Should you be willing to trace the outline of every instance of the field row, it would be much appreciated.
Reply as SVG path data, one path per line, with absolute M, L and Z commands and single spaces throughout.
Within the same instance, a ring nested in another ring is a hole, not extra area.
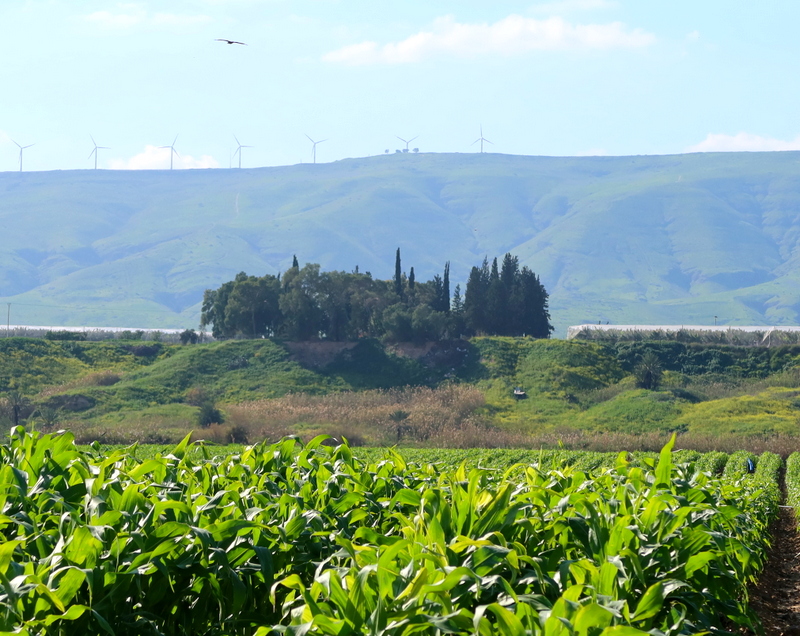
M 725 620 L 750 626 L 745 588 L 764 564 L 768 525 L 777 510 L 780 460 L 776 455 L 715 457 L 673 453 L 670 443 L 658 456 L 618 454 L 613 460 L 558 451 L 525 457 L 494 451 L 462 458 L 459 466 L 442 451 L 355 457 L 348 446 L 325 446 L 321 437 L 305 445 L 292 438 L 211 460 L 208 449 L 193 450 L 186 440 L 166 454 L 138 460 L 128 449 L 104 452 L 76 448 L 70 435 L 40 435 L 18 428 L 7 445 L 1 446 L 0 491 L 0 631 L 28 634 L 329 634 L 458 634 L 629 635 L 657 630 L 669 635 L 719 629 Z M 697 469 L 703 461 L 712 464 L 721 477 Z

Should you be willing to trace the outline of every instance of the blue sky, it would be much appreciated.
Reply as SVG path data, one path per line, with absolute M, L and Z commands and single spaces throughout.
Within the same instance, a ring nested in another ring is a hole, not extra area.
M 170 151 L 157 148 L 176 141 L 176 168 L 230 166 L 235 134 L 244 145 L 243 167 L 293 164 L 311 160 L 311 144 L 305 135 L 328 140 L 317 147 L 318 162 L 378 154 L 404 146 L 396 137 L 418 137 L 411 145 L 425 152 L 474 152 L 481 124 L 490 151 L 525 155 L 658 154 L 692 151 L 800 149 L 800 97 L 798 87 L 800 3 L 787 1 L 736 2 L 711 0 L 568 0 L 540 2 L 453 0 L 388 2 L 384 0 L 220 0 L 115 2 L 94 0 L 5 0 L 0 7 L 0 171 L 18 170 L 19 151 L 12 141 L 25 145 L 24 170 L 91 169 L 92 135 L 101 147 L 100 168 L 168 168 Z M 242 40 L 247 47 L 216 42 L 215 37 Z

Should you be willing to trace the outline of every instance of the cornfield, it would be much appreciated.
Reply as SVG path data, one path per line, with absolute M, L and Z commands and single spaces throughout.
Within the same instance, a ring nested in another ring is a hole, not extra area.
M 684 634 L 721 630 L 725 621 L 753 627 L 745 588 L 763 566 L 769 524 L 777 509 L 779 456 L 761 456 L 755 475 L 730 469 L 722 479 L 697 469 L 693 454 L 680 464 L 670 442 L 657 456 L 618 454 L 613 465 L 586 471 L 551 459 L 496 469 L 409 462 L 392 450 L 373 460 L 357 461 L 347 445 L 328 446 L 323 436 L 304 444 L 296 438 L 250 447 L 221 459 L 191 452 L 188 438 L 166 454 L 139 461 L 132 450 L 78 449 L 69 434 L 31 434 L 18 426 L 0 450 L 0 633 L 28 634 L 207 635 L 466 635 L 624 636 L 649 633 Z

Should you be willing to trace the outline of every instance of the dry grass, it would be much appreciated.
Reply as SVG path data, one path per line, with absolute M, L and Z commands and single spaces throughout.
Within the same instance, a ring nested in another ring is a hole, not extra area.
M 531 448 L 582 450 L 601 452 L 638 451 L 658 452 L 670 440 L 670 434 L 662 433 L 650 433 L 637 435 L 611 432 L 597 433 L 567 429 L 528 437 L 524 445 Z M 768 451 L 778 454 L 785 458 L 793 452 L 800 450 L 800 437 L 783 435 L 765 436 L 715 435 L 686 433 L 677 435 L 675 449 L 695 450 L 701 452 L 721 451 L 729 454 L 742 449 L 758 454 Z
M 119 382 L 122 378 L 122 374 L 109 371 L 99 371 L 84 376 L 70 382 L 59 385 L 46 388 L 38 394 L 37 399 L 44 399 L 56 395 L 61 394 L 73 389 L 98 386 L 110 386 Z
M 367 442 L 381 444 L 429 442 L 433 444 L 443 436 L 450 438 L 472 431 L 481 431 L 483 436 L 488 428 L 477 412 L 485 403 L 483 392 L 473 387 L 458 385 L 448 385 L 436 389 L 422 388 L 410 388 L 402 390 L 347 392 L 323 396 L 295 394 L 276 399 L 255 401 L 226 408 L 227 424 L 247 431 L 248 440 L 275 440 L 289 433 L 298 433 L 305 437 L 325 432 L 335 437 L 346 436 L 351 443 Z

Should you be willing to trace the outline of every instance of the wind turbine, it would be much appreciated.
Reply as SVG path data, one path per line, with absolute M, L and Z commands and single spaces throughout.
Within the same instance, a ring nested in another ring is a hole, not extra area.
M 238 153 L 239 157 L 238 162 L 238 166 L 240 170 L 241 168 L 241 149 L 244 148 L 252 148 L 252 146 L 242 145 L 239 141 L 234 134 L 234 137 L 238 146 L 236 150 L 233 154 L 234 156 Z
M 20 148 L 19 157 L 19 167 L 20 165 L 19 171 L 22 172 L 22 168 L 23 150 L 35 145 L 36 144 L 31 144 L 26 146 L 22 146 L 12 139 L 13 143 L 19 147 Z
M 408 152 L 409 150 L 409 144 L 417 138 L 418 138 L 418 135 L 408 140 L 406 140 L 397 136 L 398 139 L 402 141 L 406 144 L 406 147 L 404 152 Z
M 316 145 L 325 141 L 328 139 L 324 139 L 319 141 L 315 141 L 306 134 L 306 137 L 311 141 L 313 145 L 312 150 L 312 162 L 316 164 Z
M 480 153 L 484 153 L 483 147 L 483 143 L 486 142 L 490 144 L 494 143 L 492 142 L 487 139 L 483 137 L 482 129 L 482 125 L 481 124 L 480 131 L 480 137 L 471 144 L 472 146 L 476 143 L 480 142 Z
M 91 138 L 94 145 L 94 149 L 87 158 L 91 158 L 94 154 L 94 169 L 97 170 L 98 154 L 98 149 L 111 149 L 108 147 L 102 147 L 98 146 L 92 136 L 90 134 L 90 138 Z
M 170 156 L 170 170 L 174 169 L 173 168 L 173 155 L 179 155 L 179 153 L 175 150 L 174 146 L 177 140 L 178 136 L 177 134 L 175 138 L 172 145 L 159 147 L 161 149 L 171 149 Z

